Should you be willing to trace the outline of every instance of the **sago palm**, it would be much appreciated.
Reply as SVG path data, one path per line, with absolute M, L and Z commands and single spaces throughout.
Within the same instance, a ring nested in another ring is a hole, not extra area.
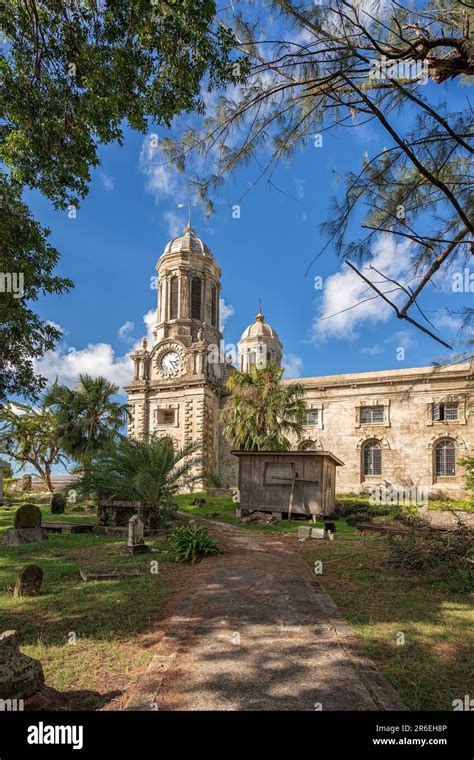
M 254 367 L 248 372 L 233 372 L 227 382 L 227 387 L 230 392 L 230 396 L 221 418 L 224 428 L 225 437 L 233 448 L 243 450 L 288 450 L 292 447 L 287 434 L 293 434 L 298 438 L 303 435 L 306 410 L 303 386 L 298 383 L 281 385 L 283 370 L 272 364 L 268 364 L 264 367 Z
M 177 450 L 174 448 L 172 439 L 167 437 L 160 439 L 153 438 L 148 442 L 123 438 L 97 453 L 87 465 L 79 481 L 73 485 L 84 496 L 94 496 L 99 499 L 109 498 L 115 500 L 144 502 L 158 512 L 169 509 L 175 495 L 180 490 L 190 485 L 203 476 L 200 472 L 202 461 L 196 454 L 200 447 L 199 441 Z

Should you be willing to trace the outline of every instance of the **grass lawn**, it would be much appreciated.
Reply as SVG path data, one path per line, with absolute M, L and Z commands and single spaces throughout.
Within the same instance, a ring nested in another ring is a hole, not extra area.
M 314 523 L 310 520 L 282 520 L 270 525 L 252 523 L 240 524 L 240 519 L 235 516 L 236 505 L 231 498 L 225 498 L 221 496 L 209 496 L 203 492 L 178 496 L 176 502 L 180 511 L 194 517 L 200 517 L 234 525 L 250 530 L 269 533 L 296 533 L 300 526 L 309 525 L 316 527 L 322 527 L 323 523 Z M 355 529 L 348 526 L 344 520 L 336 520 L 337 531 L 344 533 L 354 533 Z M 200 506 L 194 506 L 190 503 L 196 498 L 205 498 L 207 504 Z M 214 512 L 219 515 L 212 516 Z
M 173 556 L 166 552 L 166 541 L 164 537 L 146 540 L 155 552 L 128 558 L 120 553 L 125 537 L 97 536 L 90 534 L 54 535 L 44 542 L 18 547 L 0 546 L 0 631 L 16 629 L 24 653 L 40 659 L 43 665 L 47 684 L 64 692 L 84 692 L 74 696 L 74 703 L 78 709 L 96 709 L 102 707 L 122 709 L 124 701 L 123 692 L 131 680 L 140 673 L 151 655 L 149 648 L 156 638 L 157 623 L 163 616 L 166 601 L 187 572 L 186 568 L 175 565 Z M 40 564 L 44 572 L 43 593 L 37 597 L 13 598 L 12 592 L 19 570 L 28 563 Z M 83 582 L 79 574 L 80 569 L 102 571 L 136 567 L 144 573 L 141 577 L 103 581 Z M 42 508 L 44 521 L 70 520 L 84 522 L 95 522 L 95 516 L 70 512 L 63 515 L 51 515 L 48 508 Z M 7 509 L 0 507 L 0 533 L 13 524 L 14 508 Z M 158 560 L 159 574 L 150 573 L 150 562 Z M 69 643 L 73 633 L 77 643 Z
M 323 575 L 318 577 L 351 624 L 356 635 L 365 649 L 396 688 L 410 710 L 452 710 L 452 701 L 472 692 L 474 680 L 474 613 L 471 595 L 454 593 L 445 586 L 420 573 L 403 572 L 390 567 L 387 562 L 387 545 L 385 539 L 354 536 L 349 540 L 338 534 L 334 542 L 306 542 L 302 554 L 311 565 L 317 560 L 323 560 Z M 397 644 L 398 633 L 404 634 L 405 644 Z
M 67 534 L 52 536 L 47 542 L 19 547 L 0 546 L 0 630 L 15 629 L 19 635 L 22 651 L 42 661 L 47 684 L 63 692 L 76 692 L 74 705 L 88 709 L 123 709 L 125 688 L 142 672 L 151 654 L 151 646 L 156 643 L 158 623 L 167 614 L 166 605 L 174 591 L 184 587 L 193 567 L 175 564 L 172 554 L 166 552 L 166 536 L 147 540 L 155 552 L 131 558 L 119 553 L 125 537 Z M 383 538 L 359 536 L 355 529 L 339 518 L 335 542 L 309 541 L 302 544 L 295 542 L 308 562 L 323 560 L 322 583 L 348 619 L 363 646 L 400 693 L 411 710 L 452 710 L 452 701 L 472 692 L 474 651 L 472 602 L 469 595 L 451 592 L 447 586 L 423 575 L 396 570 L 387 564 L 387 544 Z M 193 494 L 176 497 L 182 513 L 236 525 L 235 504 L 231 498 Z M 35 598 L 13 598 L 12 591 L 20 568 L 33 561 L 44 569 L 43 594 Z M 103 571 L 130 567 L 142 569 L 142 577 L 84 583 L 79 576 L 79 569 Z M 284 520 L 272 525 L 246 524 L 241 528 L 268 533 L 295 533 L 299 526 L 313 523 L 299 520 Z M 48 506 L 43 505 L 43 521 L 73 521 L 95 523 L 95 515 L 79 511 L 81 504 L 61 515 L 51 515 Z M 0 507 L 0 533 L 12 525 L 16 505 Z M 367 503 L 362 497 L 346 496 L 340 499 L 347 504 L 360 500 L 361 509 Z M 204 497 L 208 503 L 200 507 L 190 504 L 195 497 Z M 149 573 L 152 560 L 159 560 L 159 574 Z M 399 633 L 404 634 L 404 645 L 396 643 Z M 71 632 L 76 635 L 76 644 L 69 643 Z

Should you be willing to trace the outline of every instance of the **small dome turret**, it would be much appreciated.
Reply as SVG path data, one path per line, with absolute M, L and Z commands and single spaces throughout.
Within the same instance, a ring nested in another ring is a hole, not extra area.
M 244 330 L 238 343 L 238 363 L 240 371 L 247 371 L 253 366 L 264 366 L 270 362 L 280 366 L 282 357 L 282 345 L 276 332 L 270 324 L 266 323 L 260 307 L 255 319 L 255 321 Z

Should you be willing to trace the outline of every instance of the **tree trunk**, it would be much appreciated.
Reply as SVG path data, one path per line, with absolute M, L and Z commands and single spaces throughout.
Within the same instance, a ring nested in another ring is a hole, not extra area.
M 54 492 L 54 488 L 51 481 L 51 472 L 49 468 L 46 468 L 44 473 L 42 475 L 43 482 L 44 482 L 49 492 L 52 493 Z

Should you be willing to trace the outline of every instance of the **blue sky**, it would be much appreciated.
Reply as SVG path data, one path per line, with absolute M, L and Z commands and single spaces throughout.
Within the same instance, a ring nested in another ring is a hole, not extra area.
M 249 190 L 249 185 L 259 174 L 254 166 L 238 172 L 218 193 L 215 215 L 206 221 L 199 207 L 193 208 L 193 225 L 212 250 L 222 270 L 223 297 L 228 315 L 224 329 L 225 343 L 236 343 L 245 327 L 255 319 L 258 298 L 262 299 L 263 312 L 283 342 L 288 377 L 332 374 L 426 365 L 448 353 L 438 344 L 395 317 L 376 300 L 329 319 L 331 315 L 365 297 L 360 281 L 328 249 L 305 276 L 306 267 L 323 246 L 319 226 L 327 216 L 330 198 L 336 188 L 336 175 L 359 169 L 365 152 L 372 156 L 390 143 L 380 128 L 370 125 L 333 135 L 325 132 L 321 149 L 310 144 L 277 170 L 273 178 L 281 193 L 263 179 Z M 151 132 L 145 136 L 127 131 L 124 146 L 111 145 L 101 150 L 102 167 L 94 172 L 89 194 L 72 220 L 66 212 L 54 212 L 50 203 L 34 192 L 26 196 L 36 217 L 51 230 L 51 242 L 62 252 L 58 273 L 72 278 L 76 285 L 69 295 L 45 297 L 36 304 L 40 315 L 64 329 L 64 341 L 37 365 L 45 376 L 73 385 L 79 373 L 104 374 L 120 386 L 127 382 L 132 367 L 127 356 L 134 344 L 146 334 L 145 314 L 150 327 L 157 293 L 149 287 L 157 260 L 168 240 L 186 224 L 187 211 L 177 204 L 186 199 L 182 180 L 170 167 L 150 165 L 148 148 Z M 445 339 L 456 339 L 457 320 L 443 312 L 445 305 L 457 311 L 472 298 L 472 293 L 453 293 L 449 277 L 426 289 L 421 302 Z M 382 270 L 406 281 L 408 248 L 388 236 L 379 239 L 373 251 Z M 457 86 L 452 102 L 466 98 L 462 88 Z M 240 219 L 233 218 L 233 205 L 240 204 Z M 322 290 L 315 289 L 314 276 L 322 277 Z M 397 348 L 405 348 L 404 361 L 397 360 Z M 357 223 L 350 230 L 358 237 Z

